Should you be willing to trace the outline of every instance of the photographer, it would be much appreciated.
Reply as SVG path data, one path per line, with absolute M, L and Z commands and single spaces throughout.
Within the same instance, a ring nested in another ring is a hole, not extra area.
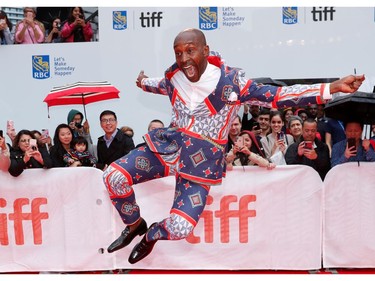
M 73 138 L 80 136 L 84 137 L 87 140 L 88 144 L 88 150 L 91 154 L 96 156 L 96 152 L 94 149 L 92 139 L 90 133 L 90 127 L 88 121 L 83 122 L 83 115 L 80 111 L 73 109 L 68 113 L 67 119 L 67 123 L 69 126 L 73 131 Z
M 91 41 L 93 35 L 93 31 L 90 22 L 85 20 L 84 13 L 82 7 L 74 7 L 71 11 L 67 21 L 62 27 L 61 36 L 64 42 L 87 42 Z
M 54 18 L 50 26 L 49 33 L 45 40 L 45 43 L 59 43 L 62 41 L 61 36 L 61 20 L 59 17 L 55 17 L 57 18 Z

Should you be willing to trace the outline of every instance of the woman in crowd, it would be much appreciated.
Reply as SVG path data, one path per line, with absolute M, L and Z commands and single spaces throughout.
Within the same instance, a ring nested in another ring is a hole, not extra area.
M 0 171 L 8 171 L 10 164 L 10 154 L 8 146 L 3 135 L 0 135 Z
M 232 170 L 233 166 L 244 166 L 255 165 L 269 169 L 273 169 L 275 166 L 275 164 L 269 162 L 265 157 L 262 145 L 258 141 L 253 132 L 245 130 L 240 133 L 238 138 L 235 144 L 229 152 L 226 158 L 227 164 L 227 169 Z
M 5 45 L 14 44 L 14 35 L 13 25 L 8 18 L 7 14 L 3 11 L 0 10 L 0 43 L 1 45 Z
M 289 122 L 290 118 L 294 115 L 293 109 L 290 107 L 283 109 L 283 117 L 284 125 L 282 131 L 287 134 L 290 134 Z
M 53 19 L 53 20 L 48 31 L 48 35 L 46 36 L 45 43 L 60 43 L 61 41 L 61 19 L 58 17 L 57 17 Z
M 82 7 L 74 7 L 71 11 L 67 21 L 62 28 L 61 35 L 63 42 L 88 42 L 92 40 L 93 32 L 90 21 L 85 21 L 84 13 Z
M 284 124 L 282 117 L 282 113 L 279 111 L 271 111 L 270 114 L 271 133 L 261 139 L 261 143 L 264 149 L 266 157 L 274 163 L 278 165 L 286 165 L 284 157 L 287 147 L 294 142 L 293 138 L 290 134 L 286 134 L 282 132 L 282 128 Z
M 288 126 L 290 134 L 293 136 L 294 142 L 298 142 L 299 139 L 302 134 L 302 130 L 303 120 L 298 116 L 294 115 L 290 117 L 288 122 Z
M 20 175 L 25 169 L 34 168 L 52 168 L 52 162 L 49 155 L 47 151 L 39 151 L 38 146 L 37 148 L 36 140 L 32 134 L 29 130 L 20 130 L 16 136 L 13 145 L 13 149 L 10 154 L 10 162 L 9 172 L 12 176 L 16 177 Z M 31 140 L 35 140 L 35 145 L 31 144 Z
M 53 167 L 66 167 L 66 165 L 64 161 L 64 155 L 69 152 L 70 149 L 73 149 L 72 143 L 73 137 L 73 130 L 66 124 L 59 124 L 56 129 L 53 140 L 54 144 L 50 149 L 50 154 L 52 161 Z M 68 167 L 76 167 L 80 165 L 80 161 L 77 161 L 73 163 Z
M 45 31 L 43 24 L 35 19 L 36 13 L 34 9 L 30 7 L 24 7 L 24 19 L 17 23 L 16 27 L 15 38 L 15 42 L 19 44 L 33 44 L 44 43 Z

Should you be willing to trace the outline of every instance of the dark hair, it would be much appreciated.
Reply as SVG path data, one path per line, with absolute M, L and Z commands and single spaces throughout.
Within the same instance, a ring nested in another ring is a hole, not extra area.
M 277 116 L 281 116 L 280 117 L 284 122 L 284 119 L 282 114 L 283 113 L 277 110 L 275 111 L 270 111 L 270 121 L 271 121 L 273 117 Z
M 59 138 L 59 133 L 62 128 L 68 128 L 72 135 L 72 139 L 74 137 L 74 133 L 70 126 L 64 123 L 58 125 L 55 130 L 53 141 L 56 148 L 56 150 L 61 157 L 66 153 L 66 149 L 63 146 Z M 70 144 L 70 148 L 72 148 L 72 141 Z
M 263 115 L 270 115 L 270 109 L 266 108 L 262 108 L 264 109 L 261 109 L 258 115 L 258 116 Z
M 240 125 L 242 123 L 242 119 L 241 119 L 240 115 L 237 114 L 233 120 L 233 121 L 238 118 Z
M 10 31 L 12 31 L 13 24 L 11 22 L 8 18 L 7 14 L 4 11 L 0 10 L 0 19 L 5 19 L 7 25 Z M 2 29 L 0 32 L 0 36 L 1 40 L 4 39 L 4 34 Z
M 112 115 L 116 118 L 114 119 L 117 120 L 117 116 L 116 116 L 115 112 L 114 112 L 110 110 L 106 110 L 104 111 L 100 114 L 100 118 L 99 119 L 101 122 L 102 116 L 107 115 Z
M 84 144 L 86 147 L 87 150 L 88 146 L 88 141 L 82 136 L 78 136 L 74 138 L 73 138 L 72 142 L 72 146 L 73 148 L 78 144 Z
M 35 134 L 37 134 L 42 135 L 40 131 L 36 130 L 29 131 L 33 134 L 31 135 L 34 135 L 35 138 Z
M 29 136 L 33 139 L 35 139 L 35 136 L 30 132 L 32 131 L 28 130 L 23 129 L 25 130 L 20 130 L 15 137 L 13 142 L 12 146 L 15 150 L 19 150 L 19 142 L 22 135 L 27 135 Z
M 75 8 L 79 8 L 81 15 L 82 13 L 83 19 L 85 19 L 84 12 L 82 7 L 72 7 L 70 10 L 68 18 L 68 22 L 71 23 L 75 21 L 75 17 L 73 16 L 73 12 Z
M 241 136 L 245 134 L 249 135 L 250 138 L 252 142 L 251 146 L 249 150 L 252 152 L 257 154 L 263 157 L 264 158 L 266 158 L 263 147 L 259 140 L 258 140 L 253 132 L 246 130 L 244 130 L 240 132 L 239 136 Z
M 359 120 L 360 119 L 354 118 L 352 118 L 348 120 L 343 122 L 345 130 L 349 122 L 350 123 L 358 123 L 361 127 L 362 129 L 364 125 L 364 122 Z
M 155 122 L 155 123 L 159 123 L 163 125 L 161 126 L 164 126 L 164 124 L 161 120 L 157 119 L 153 119 L 152 122 L 151 120 L 148 126 L 148 132 L 150 129 L 151 124 Z
M 285 121 L 283 122 L 287 121 L 285 119 L 285 117 L 288 111 L 292 111 L 292 114 L 294 114 L 294 111 L 292 107 L 288 107 L 284 109 L 283 108 L 282 115 L 282 119 Z

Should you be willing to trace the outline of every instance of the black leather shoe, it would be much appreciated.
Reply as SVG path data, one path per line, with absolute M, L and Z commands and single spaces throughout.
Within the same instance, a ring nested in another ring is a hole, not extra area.
M 158 240 L 154 240 L 149 242 L 146 241 L 146 235 L 144 235 L 144 236 L 140 242 L 134 247 L 128 259 L 129 263 L 133 264 L 143 259 L 149 255 L 153 249 L 154 246 L 157 241 Z
M 147 229 L 147 225 L 146 221 L 142 218 L 142 220 L 140 224 L 137 228 L 132 231 L 130 231 L 130 227 L 128 226 L 124 229 L 119 237 L 108 247 L 107 252 L 111 253 L 125 247 L 126 246 L 131 243 L 131 241 L 135 238 L 136 234 L 140 236 L 146 233 Z

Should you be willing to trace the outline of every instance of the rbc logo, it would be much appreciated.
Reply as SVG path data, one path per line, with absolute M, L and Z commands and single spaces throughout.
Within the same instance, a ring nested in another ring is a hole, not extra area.
M 199 7 L 199 28 L 202 30 L 213 30 L 217 28 L 218 22 L 217 17 L 218 19 L 218 12 L 217 7 Z
M 283 7 L 282 10 L 283 19 L 283 24 L 296 24 L 298 21 L 298 8 L 296 7 Z
M 113 11 L 113 29 L 116 30 L 123 30 L 127 29 L 127 12 L 125 11 Z
M 32 58 L 32 75 L 34 79 L 46 79 L 50 77 L 50 70 L 49 55 L 33 55 Z

